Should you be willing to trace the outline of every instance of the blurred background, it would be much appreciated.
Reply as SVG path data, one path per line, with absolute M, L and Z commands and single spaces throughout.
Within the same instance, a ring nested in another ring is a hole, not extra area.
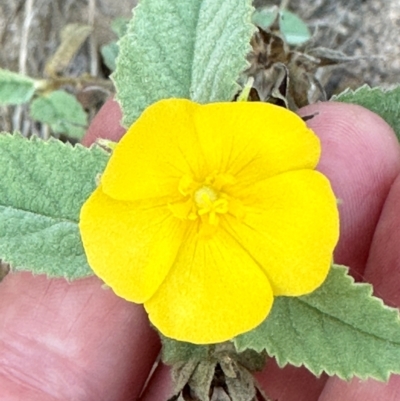
M 137 0 L 0 0 L 0 67 L 36 78 L 46 78 L 50 75 L 54 75 L 78 79 L 78 84 L 65 85 L 66 90 L 75 95 L 88 114 L 88 124 L 103 103 L 113 92 L 112 83 L 108 79 L 110 72 L 101 53 L 101 47 L 117 39 L 115 31 L 111 27 L 113 21 L 118 17 L 130 18 Z M 328 94 L 337 93 L 347 87 L 356 88 L 364 83 L 388 88 L 400 82 L 400 2 L 383 0 L 279 0 L 255 0 L 255 6 L 284 5 L 303 19 L 307 24 L 313 34 L 316 45 L 338 50 L 350 56 L 356 56 L 357 60 L 332 67 L 328 67 L 318 72 L 318 78 L 327 89 Z M 53 135 L 50 128 L 32 120 L 28 112 L 28 104 L 18 106 L 0 106 L 0 131 L 18 131 L 26 135 L 34 133 L 43 137 Z M 66 65 L 56 68 L 50 68 L 55 54 L 59 53 L 64 28 L 71 23 L 78 24 L 75 33 L 79 37 L 78 29 L 83 29 L 81 37 L 86 38 Z M 95 77 L 99 80 L 81 82 L 78 77 Z

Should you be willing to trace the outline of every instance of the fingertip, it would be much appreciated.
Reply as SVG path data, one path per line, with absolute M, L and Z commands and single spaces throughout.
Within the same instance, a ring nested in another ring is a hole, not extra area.
M 373 380 L 363 380 L 356 378 L 348 382 L 341 380 L 337 377 L 333 377 L 329 379 L 318 401 L 375 401 L 379 400 L 384 401 L 398 401 L 400 398 L 400 376 L 394 375 L 393 374 L 387 383 Z
M 113 99 L 109 99 L 102 107 L 94 118 L 81 142 L 85 146 L 89 146 L 95 142 L 99 138 L 108 139 L 117 142 L 124 134 L 126 130 L 121 126 L 122 114 L 119 104 Z
M 393 182 L 400 170 L 400 149 L 397 138 L 389 125 L 376 114 L 360 106 L 356 105 L 333 102 L 312 104 L 298 111 L 301 116 L 314 116 L 307 120 L 307 125 L 314 130 L 321 140 L 322 154 L 318 169 L 329 178 L 336 196 L 340 200 L 339 207 L 341 223 L 341 230 L 339 243 L 335 251 L 335 261 L 351 267 L 357 278 L 364 270 L 374 231 L 386 197 Z
M 394 182 L 385 203 L 375 231 L 369 255 L 365 272 L 365 276 L 366 280 L 374 285 L 374 291 L 376 295 L 384 299 L 385 303 L 391 306 L 400 307 L 400 250 L 399 246 L 400 240 L 400 206 L 399 202 L 400 196 L 400 174 Z
M 147 315 L 141 306 L 129 303 L 118 297 L 109 289 L 104 289 L 100 280 L 93 276 L 70 283 L 63 279 L 49 279 L 43 275 L 34 276 L 27 272 L 12 272 L 3 279 L 0 295 L 0 388 L 9 389 L 14 398 L 9 400 L 19 400 L 15 383 L 19 383 L 17 387 L 26 390 L 31 397 L 35 392 L 43 393 L 42 400 L 50 400 L 49 394 L 55 394 L 62 399 L 77 399 L 78 394 L 86 394 L 88 399 L 98 399 L 100 395 L 106 399 L 118 400 L 137 399 L 158 354 L 160 347 L 158 335 L 149 327 Z M 43 377 L 50 379 L 43 382 Z
M 256 379 L 268 397 L 274 400 L 297 401 L 304 401 L 317 400 L 325 384 L 327 378 L 324 374 L 319 378 L 314 375 L 304 367 L 296 367 L 288 364 L 284 368 L 280 368 L 274 359 L 270 358 L 266 366 L 262 371 L 255 374 Z

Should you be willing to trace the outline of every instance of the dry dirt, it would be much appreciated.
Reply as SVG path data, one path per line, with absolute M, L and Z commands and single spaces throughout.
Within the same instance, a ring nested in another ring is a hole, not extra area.
M 25 74 L 37 78 L 45 77 L 44 68 L 46 63 L 56 50 L 60 43 L 60 33 L 63 27 L 70 23 L 80 23 L 90 25 L 93 30 L 88 40 L 87 39 L 73 61 L 64 73 L 69 76 L 76 77 L 86 73 L 100 77 L 107 77 L 108 73 L 103 64 L 99 51 L 100 47 L 117 38 L 110 28 L 111 21 L 117 17 L 130 17 L 137 0 L 0 0 L 0 67 Z M 30 121 L 27 115 L 26 107 L 0 108 L 0 131 L 21 131 L 25 134 L 37 130 L 37 126 Z

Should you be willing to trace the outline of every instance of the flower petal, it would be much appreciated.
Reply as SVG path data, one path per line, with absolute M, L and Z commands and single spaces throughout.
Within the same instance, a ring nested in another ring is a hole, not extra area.
M 245 216 L 241 222 L 231 216 L 221 221 L 224 226 L 263 268 L 271 283 L 275 295 L 285 295 L 296 296 L 306 294 L 314 290 L 322 284 L 326 277 L 332 261 L 333 250 L 337 242 L 339 234 L 339 220 L 336 200 L 329 182 L 326 177 L 316 171 L 306 170 L 301 170 L 282 174 L 260 182 L 253 186 L 234 193 L 242 198 L 245 205 Z
M 141 303 L 151 297 L 164 279 L 173 264 L 184 237 L 186 224 L 172 215 L 167 206 L 148 203 L 116 201 L 104 194 L 99 186 L 86 202 L 81 210 L 80 227 L 83 243 L 89 264 L 96 274 L 120 296 L 130 301 Z
M 273 299 L 272 291 L 266 276 L 249 255 L 223 230 L 219 230 L 209 238 L 198 236 L 192 229 L 190 234 L 186 239 L 186 246 L 181 249 L 174 265 L 167 277 L 157 292 L 144 304 L 151 322 L 166 336 L 182 341 L 186 341 L 198 344 L 216 343 L 231 339 L 237 335 L 252 329 L 262 322 L 268 314 L 272 305 Z
M 277 174 L 291 170 L 315 168 L 320 156 L 320 143 L 318 137 L 309 129 L 301 118 L 294 113 L 280 107 L 266 103 L 244 102 L 236 103 L 220 103 L 208 104 L 197 109 L 194 115 L 196 127 L 203 153 L 206 159 L 208 169 L 233 175 L 244 186 Z
M 178 184 L 183 175 L 192 175 L 203 169 L 202 159 L 192 116 L 200 106 L 187 100 L 179 99 L 169 99 L 160 101 L 147 108 L 138 120 L 133 124 L 114 151 L 101 180 L 104 192 L 115 199 L 124 200 L 136 200 L 178 195 Z

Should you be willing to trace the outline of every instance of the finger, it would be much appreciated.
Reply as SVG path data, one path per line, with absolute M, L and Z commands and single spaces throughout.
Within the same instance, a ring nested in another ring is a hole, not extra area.
M 114 99 L 109 99 L 103 106 L 96 115 L 91 123 L 85 136 L 82 141 L 82 145 L 89 146 L 99 138 L 105 138 L 117 142 L 122 137 L 126 130 L 121 126 L 122 114 L 121 110 L 118 104 Z
M 392 129 L 377 115 L 359 106 L 340 103 L 329 102 L 312 105 L 301 110 L 301 115 L 319 113 L 315 117 L 308 121 L 308 125 L 317 133 L 321 140 L 322 154 L 318 169 L 326 175 L 330 180 L 336 195 L 340 202 L 339 206 L 341 227 L 339 242 L 335 252 L 335 262 L 349 266 L 356 273 L 361 274 L 364 270 L 372 239 L 379 216 L 391 185 L 400 170 L 400 148 L 396 137 Z
M 143 308 L 116 297 L 111 290 L 102 289 L 100 280 L 94 277 L 69 283 L 62 279 L 48 279 L 44 276 L 33 276 L 28 273 L 14 273 L 8 275 L 1 284 L 0 301 L 0 385 L 2 397 L 8 401 L 29 400 L 53 401 L 54 399 L 96 401 L 100 399 L 120 400 L 137 399 L 158 352 L 159 346 L 157 335 L 150 329 Z
M 365 273 L 366 280 L 374 285 L 374 293 L 385 301 L 386 304 L 395 307 L 400 307 L 400 246 L 400 205 L 399 201 L 400 197 L 400 174 L 392 186 L 386 201 L 374 235 L 366 268 Z
M 337 378 L 330 378 L 327 383 L 318 401 L 382 401 L 398 401 L 400 398 L 400 376 L 392 376 L 388 383 L 379 382 L 370 379 L 365 381 L 355 378 L 348 383 Z
M 155 371 L 154 374 L 146 387 L 146 389 L 140 399 L 142 401 L 157 401 L 168 400 L 175 395 L 177 395 L 173 393 L 173 385 L 171 379 L 171 370 L 167 365 L 160 364 Z
M 367 281 L 373 284 L 375 295 L 380 296 L 389 306 L 400 307 L 400 236 L 400 205 L 398 201 L 400 197 L 400 176 L 398 176 L 390 191 L 386 201 L 374 235 L 369 256 L 364 274 Z M 373 401 L 377 400 L 396 401 L 400 399 L 400 375 L 392 375 L 388 383 L 379 382 L 372 380 L 362 381 L 355 379 L 348 383 L 332 378 L 328 383 L 321 396 L 321 401 L 331 401 L 339 399 L 345 401 Z
M 254 374 L 256 379 L 265 392 L 272 400 L 283 401 L 316 401 L 324 387 L 326 380 L 325 374 L 319 378 L 313 375 L 305 368 L 298 368 L 290 365 L 280 368 L 272 357 L 266 367 L 262 372 Z
M 318 169 L 329 177 L 336 195 L 342 201 L 339 205 L 341 224 L 340 240 L 335 253 L 335 262 L 349 265 L 359 278 L 363 272 L 372 238 L 383 204 L 392 183 L 400 169 L 400 149 L 396 138 L 391 128 L 375 114 L 358 106 L 331 102 L 315 104 L 300 110 L 299 114 L 303 116 L 314 115 L 307 123 L 321 139 L 322 154 Z M 327 377 L 316 380 L 314 376 L 303 368 L 298 369 L 291 367 L 280 370 L 273 364 L 269 364 L 259 378 L 266 391 L 272 398 L 281 401 L 317 400 L 320 391 Z
M 138 397 L 159 350 L 159 339 L 149 327 L 146 315 L 141 307 L 118 298 L 109 290 L 102 289 L 100 280 L 94 278 L 68 283 L 64 280 L 49 280 L 42 276 L 33 276 L 28 273 L 10 273 L 4 280 L 0 294 L 0 385 L 3 397 L 10 401 L 24 399 L 54 400 L 54 398 L 96 400 L 104 397 L 115 400 Z M 100 137 L 117 141 L 125 131 L 120 125 L 121 113 L 116 101 L 108 101 L 93 121 L 83 142 L 87 146 Z

